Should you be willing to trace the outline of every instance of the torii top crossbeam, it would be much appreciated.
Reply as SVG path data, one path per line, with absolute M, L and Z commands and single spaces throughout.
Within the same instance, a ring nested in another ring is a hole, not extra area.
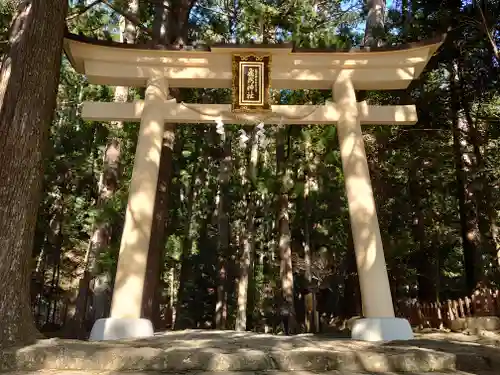
M 234 88 L 234 63 L 232 56 L 236 54 L 264 54 L 270 57 L 268 87 L 279 89 L 331 89 L 341 72 L 349 71 L 350 79 L 356 90 L 377 90 L 404 89 L 420 74 L 428 61 L 443 41 L 443 37 L 417 43 L 383 48 L 340 51 L 329 49 L 307 49 L 295 48 L 290 44 L 252 45 L 223 44 L 199 50 L 181 50 L 153 49 L 147 46 L 98 40 L 70 34 L 65 38 L 65 52 L 75 69 L 86 76 L 90 83 L 112 85 L 145 87 L 150 77 L 163 77 L 170 87 L 205 88 Z M 231 106 L 222 104 L 183 105 L 170 102 L 163 106 L 165 120 L 180 123 L 211 123 L 216 118 L 233 123 L 254 123 L 262 117 L 250 112 L 236 116 L 231 113 Z M 333 124 L 338 122 L 339 112 L 336 104 L 321 106 L 272 106 L 272 113 L 276 115 L 267 119 L 266 123 L 280 123 L 284 116 L 288 124 Z M 111 121 L 116 120 L 131 121 L 140 120 L 144 103 L 140 100 L 133 103 L 83 103 L 83 117 L 89 120 Z M 414 124 L 417 120 L 415 106 L 368 106 L 364 102 L 360 108 L 360 124 Z
M 272 55 L 271 86 L 277 89 L 329 89 L 341 70 L 348 69 L 354 71 L 351 78 L 356 90 L 385 90 L 406 88 L 412 80 L 418 77 L 430 58 L 442 43 L 443 37 L 405 45 L 367 49 L 348 50 L 295 48 L 291 44 L 249 45 L 219 44 L 204 50 L 178 50 L 152 49 L 144 45 L 134 45 L 93 39 L 70 34 L 65 38 L 65 51 L 73 66 L 78 72 L 86 75 L 90 83 L 132 87 L 137 86 L 145 86 L 148 78 L 155 74 L 160 74 L 169 80 L 169 87 L 202 88 L 230 88 L 233 76 L 231 55 L 235 53 L 264 53 Z
M 339 141 L 350 219 L 359 277 L 364 319 L 357 321 L 352 329 L 352 337 L 371 341 L 412 338 L 412 330 L 407 321 L 395 318 L 384 254 L 361 128 L 361 124 L 414 124 L 417 120 L 415 106 L 369 106 L 356 100 L 355 90 L 377 90 L 404 89 L 421 73 L 430 58 L 442 43 L 443 38 L 402 46 L 373 50 L 339 51 L 315 49 L 296 49 L 289 45 L 221 45 L 201 50 L 176 50 L 154 49 L 143 46 L 100 41 L 68 34 L 65 40 L 65 51 L 75 69 L 86 76 L 91 83 L 121 86 L 146 86 L 145 100 L 128 103 L 85 103 L 82 114 L 85 119 L 102 121 L 123 120 L 141 122 L 114 287 L 111 318 L 96 322 L 91 335 L 93 339 L 110 339 L 153 335 L 152 327 L 141 319 L 141 307 L 154 212 L 154 206 L 165 121 L 179 123 L 205 123 L 217 120 L 239 123 L 261 121 L 264 117 L 267 123 L 314 124 L 336 124 Z M 318 106 L 270 105 L 269 87 L 277 89 L 331 89 L 334 103 Z M 177 103 L 168 99 L 168 87 L 203 88 L 232 88 L 233 104 L 191 104 Z

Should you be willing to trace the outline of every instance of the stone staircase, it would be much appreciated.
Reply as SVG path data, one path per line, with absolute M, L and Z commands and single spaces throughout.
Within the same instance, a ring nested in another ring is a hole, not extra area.
M 279 375 L 285 372 L 305 375 L 309 373 L 350 374 L 392 374 L 403 373 L 417 375 L 431 373 L 466 374 L 487 375 L 500 372 L 500 349 L 462 343 L 444 349 L 441 342 L 422 339 L 402 342 L 380 343 L 357 342 L 353 340 L 311 335 L 281 336 L 229 331 L 205 331 L 189 330 L 159 334 L 152 338 L 106 342 L 92 342 L 56 339 L 41 340 L 32 345 L 21 348 L 7 350 L 0 353 L 0 371 L 20 375 L 36 374 L 59 375 L 128 374 L 132 375 L 162 373 L 201 373 L 216 372 L 228 374 L 239 373 L 269 373 Z
M 39 371 L 21 371 L 2 373 L 4 375 L 118 375 L 161 375 L 170 374 L 172 373 L 156 372 L 137 372 L 125 371 L 115 372 L 64 370 L 41 370 Z M 256 372 L 196 372 L 196 375 L 317 375 L 317 372 L 307 371 L 282 371 L 272 370 L 274 371 Z M 408 374 L 410 375 L 474 375 L 477 373 L 469 373 L 460 371 L 446 372 L 414 372 Z M 369 375 L 382 374 L 380 373 L 366 372 L 347 372 L 334 370 L 328 372 L 328 375 Z M 499 372 L 490 372 L 488 373 L 479 373 L 482 375 L 497 375 Z M 388 373 L 382 373 L 383 375 L 395 375 L 396 373 L 392 372 Z

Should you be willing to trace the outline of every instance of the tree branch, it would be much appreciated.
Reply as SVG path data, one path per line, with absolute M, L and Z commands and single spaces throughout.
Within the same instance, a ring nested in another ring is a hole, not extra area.
M 110 8 L 114 11 L 122 16 L 127 20 L 136 26 L 151 37 L 153 37 L 153 32 L 149 28 L 145 27 L 137 17 L 130 13 L 126 11 L 122 10 L 113 4 L 108 0 L 100 0 L 101 2 Z
M 71 15 L 69 15 L 66 19 L 66 21 L 69 21 L 82 15 L 95 6 L 102 2 L 102 0 L 96 0 L 94 1 L 79 11 Z
M 476 1 L 475 4 L 477 8 L 479 11 L 482 21 L 483 28 L 486 35 L 491 45 L 493 53 L 497 61 L 500 61 L 500 53 L 496 44 L 494 40 L 493 39 L 492 35 L 489 30 L 486 18 L 482 9 L 481 4 Z

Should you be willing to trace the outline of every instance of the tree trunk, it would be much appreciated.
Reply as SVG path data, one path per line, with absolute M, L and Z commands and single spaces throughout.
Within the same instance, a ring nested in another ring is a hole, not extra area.
M 470 131 L 468 139 L 473 148 L 473 157 L 475 168 L 475 180 L 473 185 L 475 186 L 475 194 L 477 201 L 477 206 L 479 226 L 484 243 L 484 255 L 489 255 L 492 262 L 496 264 L 497 272 L 500 262 L 499 254 L 497 252 L 500 247 L 499 229 L 496 223 L 496 218 L 495 205 L 491 204 L 493 197 L 492 188 L 489 182 L 490 173 L 487 168 L 481 148 L 481 139 L 480 132 L 477 126 L 477 122 L 474 121 L 471 112 L 471 105 L 465 96 L 466 88 L 461 69 L 459 73 L 460 77 L 460 86 L 461 106 Z
M 194 205 L 205 182 L 207 175 L 207 158 L 205 154 L 205 159 L 200 161 L 194 165 L 191 174 L 186 196 L 187 206 L 184 224 L 184 232 L 181 250 L 182 251 L 180 259 L 181 266 L 179 278 L 179 285 L 177 295 L 176 307 L 175 308 L 176 318 L 174 322 L 174 329 L 184 329 L 188 327 L 188 312 L 184 308 L 188 301 L 188 296 L 185 289 L 188 282 L 192 275 L 192 265 L 191 256 L 193 235 L 192 230 Z M 201 141 L 205 136 L 201 130 L 196 136 L 195 150 L 199 150 L 201 146 Z
M 278 199 L 278 243 L 280 258 L 280 275 L 283 301 L 282 309 L 289 318 L 292 323 L 290 325 L 292 328 L 294 321 L 294 286 L 291 251 L 291 238 L 289 214 L 289 205 L 288 192 L 289 178 L 287 164 L 287 157 L 285 153 L 286 133 L 287 128 L 282 128 L 277 130 L 276 157 L 277 167 L 280 189 Z
M 307 129 L 304 129 L 304 145 L 305 163 L 306 163 L 304 175 L 304 190 L 303 194 L 304 206 L 304 241 L 303 245 L 304 251 L 304 269 L 308 292 L 313 294 L 312 312 L 308 311 L 307 299 L 304 299 L 305 306 L 305 321 L 307 332 L 311 332 L 314 326 L 314 322 L 316 315 L 316 303 L 314 303 L 316 291 L 312 284 L 312 273 L 311 269 L 312 265 L 311 256 L 311 220 L 312 208 L 310 195 L 313 179 L 313 175 L 315 168 L 313 165 L 313 154 L 311 150 L 311 139 Z
M 225 132 L 221 136 L 222 157 L 220 161 L 218 181 L 218 191 L 216 199 L 217 208 L 216 210 L 218 234 L 218 274 L 217 297 L 215 316 L 215 321 L 216 329 L 226 329 L 227 315 L 227 292 L 226 288 L 228 267 L 227 260 L 230 244 L 230 227 L 228 210 L 229 206 L 229 185 L 231 173 L 232 156 L 231 143 L 231 138 L 226 136 Z
M 172 178 L 172 167 L 173 151 L 175 136 L 173 124 L 165 124 L 163 143 L 161 152 L 157 190 L 155 201 L 154 216 L 150 243 L 149 248 L 142 306 L 142 316 L 151 320 L 155 328 L 160 324 L 160 311 L 159 306 L 162 293 L 160 286 L 161 277 L 164 268 L 163 259 L 167 234 L 168 202 Z
M 168 203 L 171 188 L 172 174 L 173 146 L 175 142 L 175 124 L 165 124 L 164 142 L 161 152 L 160 165 L 155 202 L 153 224 L 148 253 L 147 270 L 143 296 L 142 313 L 143 317 L 150 319 L 156 327 L 159 323 L 160 317 L 159 303 L 162 292 L 160 287 L 163 270 L 163 255 L 167 237 Z M 158 0 L 155 5 L 155 13 L 153 23 L 153 38 L 155 43 L 165 45 L 169 44 L 171 40 L 175 40 L 179 37 L 186 41 L 188 32 L 187 17 L 172 17 L 175 12 L 190 12 L 192 5 L 192 1 L 176 1 Z M 170 88 L 169 95 L 181 102 L 181 91 L 177 88 Z
M 153 41 L 155 44 L 166 45 L 168 44 L 167 36 L 168 18 L 170 2 L 169 0 L 156 0 L 154 7 L 153 30 Z
M 64 240 L 64 236 L 62 231 L 64 218 L 65 194 L 66 194 L 64 186 L 66 182 L 63 178 L 60 188 L 60 195 L 53 205 L 54 213 L 53 217 L 50 221 L 49 226 L 50 230 L 48 234 L 48 242 L 51 248 L 50 254 L 50 258 L 52 265 L 52 278 L 50 286 L 50 297 L 53 298 L 49 303 L 49 307 L 46 318 L 45 324 L 55 323 L 54 319 L 57 302 L 57 292 L 60 275 L 60 269 L 62 250 Z M 52 324 L 51 330 L 54 329 Z
M 420 302 L 432 302 L 437 300 L 437 294 L 435 280 L 435 270 L 433 266 L 433 260 L 435 256 L 426 237 L 425 224 L 425 217 L 424 210 L 426 197 L 424 196 L 426 189 L 422 184 L 419 177 L 418 171 L 424 168 L 423 158 L 418 153 L 419 144 L 417 139 L 411 139 L 410 142 L 414 159 L 410 166 L 409 183 L 409 189 L 412 207 L 412 232 L 415 243 L 418 244 L 418 249 L 413 255 L 414 264 L 417 271 L 418 297 Z
M 363 40 L 363 46 L 370 48 L 379 47 L 384 45 L 385 35 L 385 20 L 386 0 L 365 0 L 365 9 L 367 12 L 365 27 L 365 32 Z M 356 92 L 357 100 L 362 101 L 366 100 L 366 96 L 367 94 L 365 90 Z
M 96 279 L 99 274 L 98 261 L 101 251 L 107 247 L 111 241 L 112 229 L 111 231 L 112 223 L 103 221 L 96 224 L 89 242 L 85 262 L 84 271 L 79 282 L 79 288 L 76 303 L 76 311 L 68 326 L 69 330 L 70 336 L 76 338 L 83 338 L 86 334 L 84 321 L 87 314 L 88 301 L 91 296 L 91 285 L 96 282 Z M 119 139 L 113 136 L 109 140 L 103 156 L 103 170 L 100 176 L 97 208 L 102 209 L 108 200 L 112 198 L 119 186 L 120 170 L 120 156 L 121 148 Z M 115 93 L 115 102 L 126 102 L 128 93 L 128 89 L 124 87 L 117 87 Z M 93 292 L 104 293 L 109 292 L 112 288 L 110 284 L 111 279 L 109 276 L 105 277 L 101 275 L 100 279 L 107 285 L 102 285 Z M 94 303 L 104 303 L 104 306 L 98 306 L 95 310 L 102 311 L 107 311 L 107 306 L 111 301 L 103 296 L 95 296 Z M 114 123 L 113 126 L 121 127 L 121 123 Z M 103 318 L 104 316 L 99 315 L 94 318 Z
M 153 22 L 153 43 L 157 44 L 181 47 L 186 45 L 188 36 L 189 20 L 189 16 L 192 9 L 196 2 L 196 0 L 156 0 L 154 8 L 155 16 Z
M 170 0 L 170 10 L 168 14 L 168 19 L 167 24 L 168 26 L 166 43 L 180 48 L 186 45 L 188 36 L 189 16 L 192 9 L 196 2 L 196 0 Z
M 8 51 L 3 56 L 0 76 L 0 197 L 0 283 L 2 290 L 0 297 L 0 347 L 32 342 L 37 335 L 31 311 L 29 286 L 30 280 L 30 259 L 36 223 L 37 211 L 40 204 L 45 154 L 48 145 L 50 125 L 55 107 L 68 2 L 64 0 L 46 0 L 22 2 L 11 26 Z
M 247 317 L 248 291 L 249 279 L 253 269 L 252 268 L 255 243 L 255 227 L 256 201 L 257 197 L 255 193 L 255 183 L 259 152 L 258 130 L 254 128 L 252 136 L 250 148 L 250 159 L 248 165 L 248 181 L 245 181 L 247 186 L 246 199 L 247 203 L 246 220 L 246 224 L 242 234 L 243 239 L 242 243 L 243 247 L 241 252 L 240 261 L 240 273 L 237 288 L 237 303 L 236 330 L 241 331 L 245 331 L 247 327 Z
M 412 23 L 412 19 L 413 15 L 412 8 L 414 6 L 414 2 L 409 0 L 402 0 L 401 4 L 402 26 L 402 33 L 404 40 L 405 41 L 406 41 L 409 35 L 410 30 Z
M 474 161 L 471 155 L 469 140 L 469 133 L 471 130 L 466 120 L 460 105 L 460 89 L 458 83 L 458 67 L 456 63 L 452 63 L 450 69 L 451 114 L 452 123 L 454 154 L 456 167 L 457 190 L 458 194 L 462 241 L 463 245 L 466 292 L 468 295 L 474 290 L 478 282 L 482 280 L 481 249 L 482 236 L 480 231 L 479 224 L 475 193 L 473 189 L 472 185 L 469 181 L 471 174 L 475 172 Z
M 378 47 L 383 45 L 383 40 L 385 32 L 384 28 L 385 26 L 385 20 L 386 0 L 366 0 L 366 5 L 368 13 L 366 19 L 365 33 L 363 42 L 365 47 Z
M 344 285 L 344 290 L 342 314 L 346 319 L 354 316 L 362 316 L 362 306 L 360 288 L 354 245 L 352 235 L 352 231 L 349 223 L 347 223 L 348 237 L 347 250 L 344 269 L 346 273 Z

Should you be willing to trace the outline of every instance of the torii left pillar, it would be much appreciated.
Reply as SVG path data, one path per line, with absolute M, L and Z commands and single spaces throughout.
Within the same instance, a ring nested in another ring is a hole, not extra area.
M 164 128 L 164 114 L 163 107 L 168 98 L 168 83 L 163 77 L 154 77 L 149 79 L 146 88 L 144 108 L 142 112 L 140 128 L 136 151 L 123 232 L 121 242 L 113 294 L 110 317 L 96 321 L 90 335 L 90 340 L 117 340 L 115 339 L 153 336 L 153 325 L 149 320 L 141 318 L 141 312 L 143 293 L 147 268 L 148 253 L 153 221 L 155 197 L 156 193 Z

